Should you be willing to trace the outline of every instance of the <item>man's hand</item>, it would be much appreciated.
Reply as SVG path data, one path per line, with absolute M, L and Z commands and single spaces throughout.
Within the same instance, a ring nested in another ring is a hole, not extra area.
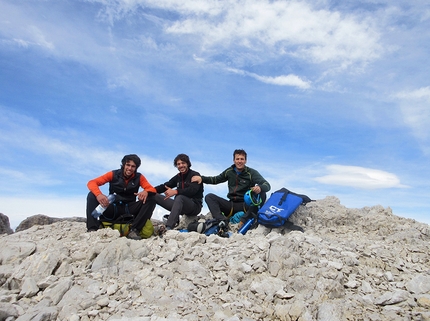
M 258 194 L 262 193 L 261 192 L 261 188 L 259 186 L 255 186 L 250 189 L 255 193 Z
M 136 197 L 137 195 L 138 200 L 143 202 L 144 203 L 145 203 L 148 196 L 148 192 L 146 191 L 142 191 L 138 193 L 135 193 Z
M 178 191 L 176 190 L 174 190 L 167 186 L 165 186 L 166 190 L 164 193 L 166 197 L 165 196 L 165 200 L 173 196 L 178 194 Z
M 203 183 L 202 182 L 202 180 L 201 176 L 194 176 L 191 178 L 191 182 L 194 182 L 192 183 L 197 182 L 199 184 Z
M 107 208 L 109 205 L 109 201 L 107 197 L 103 194 L 99 194 L 96 198 L 100 205 L 104 207 L 105 208 Z

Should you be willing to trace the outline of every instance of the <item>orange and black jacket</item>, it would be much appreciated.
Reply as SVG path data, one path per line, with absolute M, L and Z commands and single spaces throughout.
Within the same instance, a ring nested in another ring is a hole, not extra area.
M 138 193 L 140 186 L 144 190 L 150 193 L 156 193 L 155 189 L 147 180 L 143 174 L 139 173 L 135 173 L 132 177 L 128 178 L 124 177 L 122 168 L 108 172 L 101 176 L 89 181 L 87 185 L 89 189 L 96 197 L 102 193 L 99 187 L 109 182 L 109 194 L 116 193 L 117 195 L 115 201 L 122 201 L 127 203 L 136 201 L 136 197 L 135 193 Z

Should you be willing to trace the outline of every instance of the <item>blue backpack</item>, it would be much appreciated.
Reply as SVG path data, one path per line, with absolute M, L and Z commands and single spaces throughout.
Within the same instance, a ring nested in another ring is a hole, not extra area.
M 279 190 L 272 193 L 270 197 L 263 206 L 259 209 L 257 217 L 257 223 L 261 224 L 268 227 L 278 227 L 282 226 L 286 224 L 288 219 L 295 211 L 301 204 L 306 204 L 312 200 L 308 196 L 294 193 L 285 188 Z

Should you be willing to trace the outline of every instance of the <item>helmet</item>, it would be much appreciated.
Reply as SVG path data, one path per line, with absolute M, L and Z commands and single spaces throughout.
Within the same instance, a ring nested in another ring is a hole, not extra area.
M 258 194 L 253 193 L 252 190 L 249 190 L 245 193 L 244 198 L 244 202 L 249 206 L 259 206 L 262 202 L 260 195 Z

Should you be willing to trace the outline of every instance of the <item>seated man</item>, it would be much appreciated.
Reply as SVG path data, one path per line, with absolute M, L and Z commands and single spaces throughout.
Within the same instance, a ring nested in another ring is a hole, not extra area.
M 87 185 L 90 191 L 87 197 L 87 206 L 86 210 L 87 220 L 87 232 L 96 231 L 100 226 L 100 221 L 92 216 L 92 212 L 99 204 L 106 208 L 100 219 L 106 219 L 112 221 L 125 214 L 130 214 L 134 217 L 131 226 L 130 231 L 127 237 L 136 240 L 141 239 L 139 233 L 146 223 L 151 217 L 156 204 L 154 199 L 155 189 L 142 174 L 137 172 L 137 170 L 141 164 L 140 158 L 134 154 L 124 156 L 121 162 L 122 164 L 120 169 L 114 170 L 94 179 L 90 180 Z M 116 193 L 116 197 L 114 202 L 110 205 L 107 196 L 102 193 L 99 187 L 109 182 L 109 194 Z M 141 186 L 143 191 L 138 192 Z
M 195 182 L 191 182 L 192 176 L 199 176 L 199 173 L 190 169 L 191 165 L 189 157 L 185 154 L 180 154 L 175 157 L 173 164 L 178 169 L 179 173 L 166 182 L 155 187 L 158 194 L 156 194 L 155 199 L 156 203 L 162 207 L 170 211 L 166 225 L 166 229 L 169 230 L 173 229 L 179 222 L 180 215 L 183 214 L 190 216 L 195 216 L 199 214 L 201 210 L 203 201 L 203 184 L 199 184 Z M 164 192 L 164 196 L 160 194 Z
M 249 207 L 244 201 L 244 196 L 247 191 L 251 189 L 256 194 L 260 194 L 263 205 L 266 199 L 266 194 L 271 188 L 270 184 L 261 176 L 259 172 L 246 166 L 247 158 L 247 153 L 243 150 L 239 149 L 234 151 L 233 156 L 233 160 L 234 164 L 227 168 L 220 174 L 216 176 L 203 176 L 193 178 L 193 181 L 200 183 L 213 184 L 228 182 L 228 189 L 227 200 L 211 193 L 206 195 L 205 200 L 212 215 L 215 219 L 227 221 L 229 217 L 238 212 L 242 211 L 246 213 L 241 219 L 239 225 L 239 229 L 254 213 L 256 216 L 259 207 L 252 204 Z

